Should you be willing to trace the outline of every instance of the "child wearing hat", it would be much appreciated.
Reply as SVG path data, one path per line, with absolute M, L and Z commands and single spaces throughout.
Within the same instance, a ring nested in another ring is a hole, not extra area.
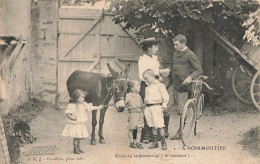
M 127 108 L 129 112 L 128 119 L 128 127 L 129 131 L 128 134 L 130 142 L 130 147 L 132 148 L 136 148 L 143 149 L 143 147 L 140 142 L 141 137 L 142 129 L 144 126 L 144 115 L 143 111 L 144 109 L 144 105 L 141 97 L 139 94 L 140 89 L 140 85 L 138 81 L 137 81 L 134 80 L 129 82 L 130 89 L 131 89 L 130 93 L 127 93 L 126 96 L 125 104 L 126 110 Z M 133 130 L 134 130 L 137 129 L 137 136 L 135 141 L 134 142 L 133 135 Z

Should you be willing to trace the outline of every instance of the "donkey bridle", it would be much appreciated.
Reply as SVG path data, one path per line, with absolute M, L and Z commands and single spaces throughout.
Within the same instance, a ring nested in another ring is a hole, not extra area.
M 106 105 L 104 104 L 108 97 L 111 98 L 113 95 L 114 97 L 115 87 L 115 82 L 118 81 L 127 80 L 122 78 L 121 78 L 114 80 L 113 81 L 112 85 L 108 88 L 107 84 L 107 80 L 108 76 L 106 76 L 106 88 L 108 92 L 102 103 L 102 104 L 104 107 L 108 107 L 109 105 L 109 100 Z

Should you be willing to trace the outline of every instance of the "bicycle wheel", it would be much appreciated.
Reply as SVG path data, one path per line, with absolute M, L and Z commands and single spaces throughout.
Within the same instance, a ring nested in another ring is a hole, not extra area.
M 202 93 L 198 98 L 196 105 L 197 105 L 197 110 L 195 120 L 194 130 L 194 134 L 197 135 L 197 130 L 198 122 L 199 118 L 203 115 L 204 99 L 204 95 Z
M 189 145 L 192 139 L 193 133 L 194 124 L 195 120 L 195 105 L 194 100 L 190 99 L 185 103 L 183 113 L 182 111 L 181 128 L 181 136 L 183 145 Z
M 197 107 L 197 114 L 196 118 L 199 119 L 203 114 L 204 100 L 204 95 L 202 94 L 200 94 L 198 98 L 196 103 Z

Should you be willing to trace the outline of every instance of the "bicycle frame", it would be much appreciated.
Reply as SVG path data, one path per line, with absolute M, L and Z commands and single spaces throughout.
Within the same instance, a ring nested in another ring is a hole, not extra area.
M 203 81 L 203 77 L 199 80 L 192 80 L 191 82 L 195 84 L 193 91 L 193 99 L 195 104 L 196 110 L 195 108 L 196 120 L 197 120 L 201 117 L 203 113 L 204 101 L 204 95 L 201 93 L 202 89 L 202 85 L 205 85 L 209 90 L 213 90 L 212 88 L 208 86 L 208 84 Z
M 208 86 L 203 80 L 206 79 L 206 76 L 202 76 L 198 78 L 200 79 L 198 80 L 192 80 L 191 82 L 195 84 L 192 87 L 192 98 L 187 100 L 184 107 L 182 115 L 181 125 L 181 129 L 182 141 L 184 145 L 188 145 L 191 141 L 192 136 L 192 132 L 194 129 L 194 134 L 197 135 L 197 125 L 198 121 L 203 114 L 204 99 L 204 95 L 201 92 L 203 83 L 209 90 L 214 90 Z

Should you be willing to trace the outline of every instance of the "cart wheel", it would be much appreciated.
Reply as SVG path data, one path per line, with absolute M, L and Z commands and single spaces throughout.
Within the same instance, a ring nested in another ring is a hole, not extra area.
M 192 140 L 195 120 L 195 107 L 196 109 L 195 105 L 194 100 L 190 99 L 185 103 L 183 113 L 182 111 L 181 126 L 181 136 L 183 145 L 187 146 L 188 145 L 190 144 Z
M 234 93 L 237 97 L 238 99 L 247 104 L 252 104 L 252 101 L 249 95 L 250 95 L 250 84 L 253 76 L 245 67 L 239 66 L 237 67 L 236 67 L 233 73 L 232 78 L 232 86 Z
M 254 104 L 258 109 L 259 111 L 260 109 L 260 72 L 258 71 L 254 76 L 250 86 L 250 92 L 251 98 Z

